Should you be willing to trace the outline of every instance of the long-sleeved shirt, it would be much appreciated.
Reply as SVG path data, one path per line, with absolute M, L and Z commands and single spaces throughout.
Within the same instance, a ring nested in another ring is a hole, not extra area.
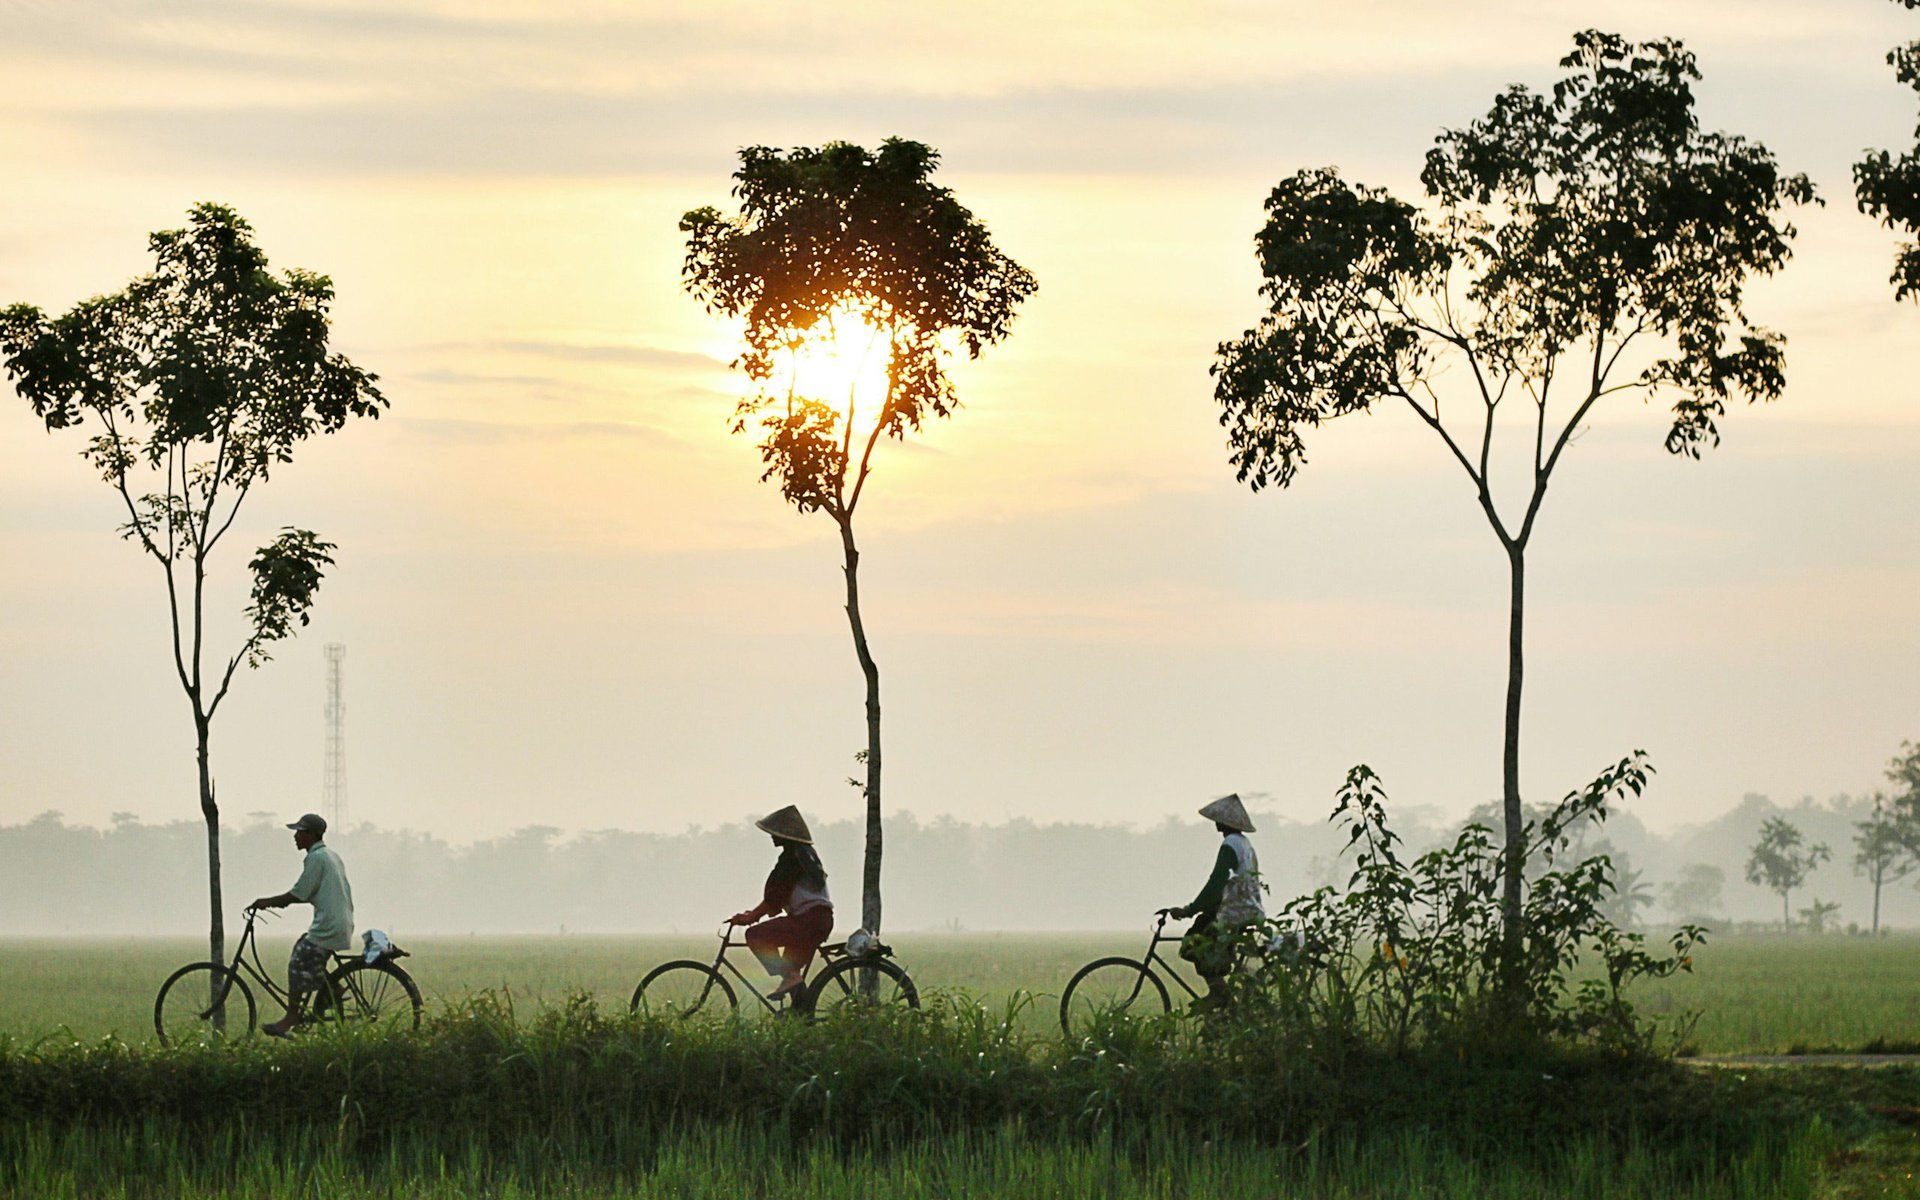
M 816 860 L 809 862 L 807 856 L 795 850 L 784 850 L 764 883 L 762 903 L 744 915 L 755 921 L 783 910 L 792 915 L 822 906 L 831 907 L 824 874 Z
M 1223 839 L 1221 846 L 1211 873 L 1197 897 L 1186 907 L 1191 915 L 1211 917 L 1217 912 L 1223 898 L 1226 883 L 1238 864 L 1238 857 L 1233 847 Z

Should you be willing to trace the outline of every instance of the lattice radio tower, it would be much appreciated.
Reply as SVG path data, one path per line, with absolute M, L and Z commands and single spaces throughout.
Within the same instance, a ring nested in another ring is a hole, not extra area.
M 343 643 L 327 643 L 324 649 L 327 666 L 327 698 L 325 708 L 326 727 L 323 764 L 323 806 L 328 823 L 335 828 L 344 828 L 348 815 L 344 719 L 343 677 L 346 648 Z

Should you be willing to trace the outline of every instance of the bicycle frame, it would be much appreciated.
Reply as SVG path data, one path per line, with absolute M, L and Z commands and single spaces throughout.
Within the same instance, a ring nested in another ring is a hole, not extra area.
M 278 984 L 260 960 L 256 932 L 259 910 L 248 910 L 243 930 L 224 979 L 229 981 L 244 974 L 283 1007 L 290 1007 L 290 993 Z M 359 1004 L 366 1005 L 366 998 L 352 976 L 348 974 L 343 983 Z M 211 999 L 208 1009 L 201 1014 L 203 1018 L 226 1001 L 230 982 L 222 990 L 220 995 Z M 352 960 L 351 956 L 344 958 L 336 952 L 330 956 L 335 968 Z M 336 1001 L 343 1000 L 345 996 L 335 996 Z M 329 972 L 327 977 L 331 979 L 334 972 Z
M 712 968 L 716 974 L 724 967 L 769 1013 L 777 1014 L 783 1010 L 780 1005 L 766 996 L 728 957 L 728 950 L 736 948 L 750 949 L 744 939 L 733 939 L 735 929 L 744 927 L 727 924 L 719 932 L 720 944 Z M 816 955 L 823 963 L 837 956 L 838 948 L 822 945 Z M 809 962 L 801 986 L 789 995 L 799 995 L 804 992 L 806 975 L 811 973 L 813 963 Z
M 1172 980 L 1190 999 L 1198 1000 L 1201 994 L 1190 985 L 1174 965 L 1160 955 L 1159 948 L 1164 943 L 1179 943 L 1184 935 L 1168 935 L 1163 932 L 1170 915 L 1164 911 L 1158 913 L 1148 950 L 1141 960 L 1145 966 L 1159 966 L 1161 975 Z

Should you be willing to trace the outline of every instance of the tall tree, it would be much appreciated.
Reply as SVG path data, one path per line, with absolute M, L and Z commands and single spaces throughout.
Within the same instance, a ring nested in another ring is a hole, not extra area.
M 1883 887 L 1907 877 L 1920 863 L 1920 827 L 1912 808 L 1892 805 L 1884 794 L 1875 794 L 1873 811 L 1855 826 L 1855 870 L 1870 881 L 1873 895 L 1871 929 L 1876 935 L 1880 930 L 1881 900 Z
M 334 546 L 305 529 L 288 528 L 252 555 L 245 635 L 230 655 L 208 662 L 207 591 L 210 562 L 253 490 L 310 437 L 339 431 L 351 417 L 375 417 L 386 404 L 371 376 L 328 348 L 332 284 L 325 276 L 297 270 L 273 274 L 247 223 L 228 207 L 205 203 L 192 208 L 186 228 L 154 233 L 148 241 L 156 265 L 119 292 L 86 300 L 58 318 L 28 304 L 0 310 L 0 347 L 9 379 L 51 431 L 93 423 L 81 455 L 118 494 L 127 518 L 119 531 L 161 567 L 168 606 L 173 665 L 190 707 L 195 735 L 199 804 L 206 830 L 211 958 L 224 960 L 219 814 L 210 755 L 210 730 L 242 664 L 256 669 L 270 658 L 272 647 L 304 625 Z
M 986 227 L 946 188 L 931 182 L 939 155 L 927 145 L 892 137 L 874 151 L 843 142 L 786 151 L 761 146 L 743 150 L 733 179 L 739 214 L 727 217 L 711 206 L 689 211 L 679 225 L 687 239 L 684 285 L 711 312 L 744 321 L 745 349 L 736 362 L 754 388 L 738 405 L 732 430 L 758 435 L 764 480 L 778 480 L 784 498 L 801 513 L 822 512 L 837 526 L 842 552 L 846 613 L 864 682 L 867 743 L 864 753 L 866 826 L 862 922 L 872 932 L 881 929 L 882 765 L 880 678 L 861 614 L 855 519 L 880 441 L 901 440 L 931 419 L 950 417 L 960 404 L 945 364 L 961 348 L 969 358 L 1008 335 L 1016 307 L 1036 290 L 1033 276 L 995 246 Z M 811 394 L 804 360 L 824 351 L 857 360 L 831 383 L 843 396 Z M 873 353 L 884 373 L 866 371 Z
M 1920 814 L 1920 742 L 1904 741 L 1900 750 L 1889 762 L 1885 775 L 1893 789 L 1888 801 L 1893 805 Z M 1920 815 L 1916 815 L 1915 820 L 1920 822 Z
M 1859 210 L 1880 220 L 1883 225 L 1915 237 L 1898 249 L 1891 279 L 1897 299 L 1920 296 L 1920 144 L 1896 157 L 1887 150 L 1873 151 L 1853 167 Z M 1887 58 L 1899 82 L 1920 93 L 1920 39 L 1890 51 Z M 1895 0 L 1910 9 L 1920 9 L 1920 0 Z M 1920 143 L 1920 126 L 1915 127 L 1916 143 Z
M 1889 763 L 1885 775 L 1894 788 L 1893 794 L 1876 793 L 1872 812 L 1855 826 L 1855 871 L 1867 878 L 1873 887 L 1872 932 L 1879 933 L 1882 888 L 1886 884 L 1900 881 L 1920 868 L 1920 745 L 1904 741 L 1900 752 Z
M 1747 323 L 1742 299 L 1748 281 L 1783 267 L 1795 232 L 1782 210 L 1814 199 L 1806 176 L 1783 174 L 1766 148 L 1737 136 L 1701 130 L 1694 109 L 1695 59 L 1674 40 L 1639 43 L 1591 30 L 1579 34 L 1549 95 L 1515 85 L 1499 95 L 1485 118 L 1439 136 L 1421 174 L 1428 204 L 1418 208 L 1379 189 L 1346 183 L 1333 169 L 1302 170 L 1273 189 L 1256 246 L 1268 311 L 1257 326 L 1219 347 L 1214 388 L 1238 477 L 1255 489 L 1288 486 L 1305 460 L 1304 431 L 1342 415 L 1402 404 L 1430 430 L 1463 473 L 1504 555 L 1510 587 L 1502 772 L 1504 953 L 1515 963 L 1521 944 L 1523 810 L 1520 763 L 1526 558 L 1552 474 L 1595 406 L 1608 397 L 1663 398 L 1672 408 L 1666 450 L 1695 458 L 1718 441 L 1717 423 L 1732 397 L 1771 401 L 1784 387 L 1784 339 Z M 1516 464 L 1510 473 L 1496 464 L 1496 428 L 1515 407 Z M 1517 509 L 1496 502 L 1496 479 L 1524 478 Z
M 1791 926 L 1789 899 L 1791 891 L 1801 885 L 1813 869 L 1831 857 L 1830 849 L 1824 844 L 1807 844 L 1801 831 L 1785 818 L 1775 816 L 1766 819 L 1756 842 L 1751 848 L 1745 874 L 1748 881 L 1774 891 L 1781 897 L 1783 928 Z

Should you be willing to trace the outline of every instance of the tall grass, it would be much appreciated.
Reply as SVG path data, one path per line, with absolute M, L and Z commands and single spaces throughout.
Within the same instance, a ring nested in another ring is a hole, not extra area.
M 1186 1021 L 1122 1021 L 1076 1042 L 1029 1031 L 1016 1001 L 995 1009 L 951 1000 L 919 1013 L 876 1013 L 818 1022 L 674 1021 L 601 1012 L 586 997 L 521 1018 L 506 1000 L 483 996 L 432 1017 L 421 1032 L 318 1030 L 287 1045 L 255 1038 L 205 1049 L 49 1042 L 24 1047 L 0 1039 L 0 1134 L 36 1128 L 118 1130 L 153 1121 L 205 1139 L 325 1137 L 347 1155 L 380 1157 L 411 1139 L 451 1139 L 449 1146 L 570 1145 L 595 1160 L 693 1128 L 760 1128 L 854 1152 L 1018 1127 L 1034 1138 L 1079 1140 L 1192 1130 L 1194 1138 L 1280 1149 L 1344 1143 L 1358 1137 L 1435 1137 L 1466 1159 L 1559 1161 L 1569 1146 L 1593 1145 L 1617 1156 L 1643 1144 L 1738 1160 L 1783 1129 L 1727 1102 L 1728 1083 L 1660 1062 L 1543 1045 L 1496 1054 L 1385 1053 L 1362 1045 L 1323 1045 L 1279 1027 L 1202 1027 Z
M 1703 1200 L 1708 1197 L 1777 1200 L 1812 1196 L 1828 1138 L 1817 1128 L 1741 1146 L 1727 1154 L 1678 1155 L 1669 1147 L 1581 1138 L 1553 1159 L 1477 1157 L 1432 1134 L 1409 1130 L 1373 1137 L 1321 1138 L 1291 1149 L 1212 1139 L 1197 1131 L 1167 1130 L 1069 1140 L 1039 1139 L 1016 1125 L 923 1137 L 905 1143 L 841 1146 L 822 1140 L 794 1142 L 778 1129 L 738 1123 L 653 1135 L 626 1128 L 592 1144 L 560 1138 L 458 1143 L 416 1130 L 395 1138 L 376 1154 L 358 1153 L 325 1128 L 262 1134 L 237 1121 L 211 1135 L 167 1121 L 146 1120 L 111 1129 L 55 1130 L 42 1123 L 8 1131 L 0 1141 L 0 1194 L 49 1200 L 240 1200 L 350 1197 L 385 1200 L 686 1198 L 690 1200 L 769 1196 L 800 1200 L 984 1197 L 1043 1200 L 1139 1200 L 1181 1197 L 1364 1200 L 1411 1197 L 1531 1200 L 1550 1195 L 1575 1200 Z

